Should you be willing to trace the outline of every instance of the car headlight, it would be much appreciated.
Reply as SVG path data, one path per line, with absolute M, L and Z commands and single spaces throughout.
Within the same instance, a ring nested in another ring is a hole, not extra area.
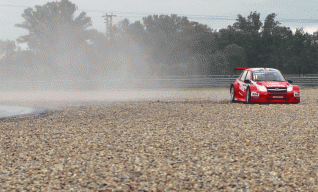
M 266 92 L 267 90 L 265 86 L 263 85 L 258 85 L 257 88 L 259 91 Z
M 291 85 L 290 84 L 287 88 L 287 92 L 293 91 L 293 86 Z

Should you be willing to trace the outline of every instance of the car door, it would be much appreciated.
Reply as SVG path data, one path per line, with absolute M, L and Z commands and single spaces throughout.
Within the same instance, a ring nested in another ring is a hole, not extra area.
M 246 76 L 247 72 L 248 71 L 244 71 L 242 75 L 238 80 L 238 85 L 239 83 L 238 89 L 237 93 L 238 91 L 237 98 L 240 100 L 245 99 L 244 90 L 245 92 L 244 87 L 245 85 L 244 80 Z
M 245 101 L 246 99 L 247 88 L 249 84 L 250 83 L 244 83 L 244 82 L 243 80 L 244 85 L 243 83 L 243 88 L 244 90 L 242 92 L 243 95 L 242 96 Z M 249 71 L 247 71 L 246 75 L 244 80 L 251 80 L 251 72 Z

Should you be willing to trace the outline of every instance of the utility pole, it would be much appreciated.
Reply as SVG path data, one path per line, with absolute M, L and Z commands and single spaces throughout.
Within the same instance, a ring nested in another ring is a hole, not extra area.
M 107 37 L 109 41 L 112 41 L 113 40 L 112 25 L 112 17 L 116 17 L 116 15 L 113 15 L 113 13 L 110 15 L 109 15 L 106 13 L 107 14 L 101 17 L 105 17 L 106 29 L 106 37 Z

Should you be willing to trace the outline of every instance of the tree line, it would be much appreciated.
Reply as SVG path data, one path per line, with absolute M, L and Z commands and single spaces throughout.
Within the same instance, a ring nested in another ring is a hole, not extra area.
M 234 67 L 269 67 L 276 68 L 287 74 L 295 74 L 299 72 L 306 74 L 318 73 L 318 58 L 317 31 L 312 35 L 304 32 L 303 29 L 298 29 L 294 33 L 290 28 L 282 26 L 275 20 L 276 14 L 272 13 L 267 16 L 263 23 L 260 19 L 260 13 L 252 12 L 246 17 L 238 15 L 235 23 L 225 28 L 216 30 L 205 25 L 174 14 L 168 15 L 150 15 L 132 23 L 127 18 L 114 25 L 109 36 L 92 28 L 92 22 L 89 16 L 84 12 L 75 17 L 76 5 L 67 0 L 61 0 L 25 9 L 22 15 L 23 22 L 14 26 L 25 29 L 30 33 L 18 38 L 17 43 L 26 43 L 29 49 L 23 50 L 16 45 L 15 41 L 5 40 L 0 40 L 0 65 L 2 78 L 19 78 L 23 77 L 38 78 L 69 78 L 88 79 L 95 76 L 105 76 L 125 79 L 134 78 L 140 78 L 148 76 L 188 75 L 233 74 Z

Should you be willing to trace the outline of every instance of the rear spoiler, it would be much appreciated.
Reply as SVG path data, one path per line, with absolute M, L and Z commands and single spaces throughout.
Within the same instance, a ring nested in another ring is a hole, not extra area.
M 237 67 L 239 68 L 235 68 L 235 70 L 241 70 L 250 69 L 247 67 Z
M 235 73 L 236 75 L 236 70 L 241 70 L 250 69 L 247 67 L 237 67 L 239 68 L 234 68 Z

